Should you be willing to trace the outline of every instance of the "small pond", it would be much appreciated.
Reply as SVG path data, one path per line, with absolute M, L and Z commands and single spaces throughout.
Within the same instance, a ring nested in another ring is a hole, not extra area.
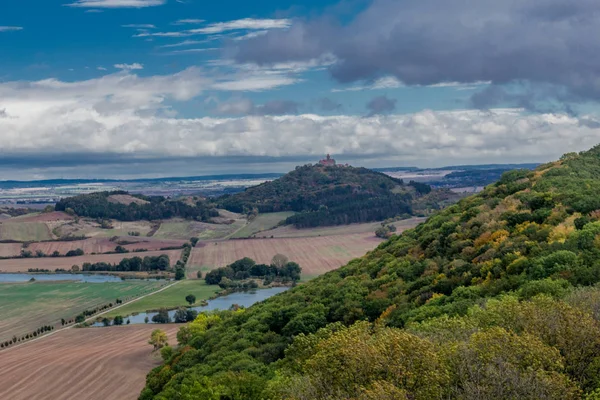
M 226 310 L 235 305 L 243 306 L 247 308 L 258 302 L 265 300 L 270 297 L 283 292 L 289 289 L 288 287 L 275 287 L 273 288 L 263 289 L 245 292 L 238 292 L 216 298 L 212 300 L 209 300 L 206 306 L 193 307 L 192 309 L 198 312 L 203 312 L 217 310 Z M 125 322 L 128 318 L 131 324 L 145 324 L 145 318 L 148 317 L 149 323 L 152 323 L 152 317 L 158 313 L 154 312 L 144 313 L 125 317 Z M 176 310 L 169 311 L 169 316 L 173 319 Z M 103 326 L 103 324 L 98 322 L 92 326 Z
M 22 273 L 2 273 L 0 276 L 0 283 L 13 283 L 28 282 L 33 278 L 37 281 L 71 281 L 91 283 L 118 282 L 123 281 L 120 277 L 112 275 L 79 274 L 60 273 L 54 274 L 44 274 Z

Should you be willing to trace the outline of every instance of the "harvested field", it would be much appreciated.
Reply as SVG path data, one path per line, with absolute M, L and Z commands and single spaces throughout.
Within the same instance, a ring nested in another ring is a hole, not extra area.
M 139 252 L 132 253 L 116 254 L 88 255 L 73 257 L 52 257 L 34 258 L 18 259 L 0 260 L 0 272 L 27 272 L 29 268 L 47 269 L 53 271 L 57 269 L 65 269 L 69 270 L 74 265 L 82 266 L 86 262 L 92 263 L 103 262 L 117 264 L 124 258 L 131 258 L 137 256 L 141 257 L 150 256 L 158 256 L 166 253 L 170 257 L 171 264 L 175 264 L 179 259 L 181 254 L 181 250 L 169 250 L 167 251 Z
M 0 352 L 0 398 L 15 400 L 43 399 L 62 400 L 78 399 L 83 400 L 136 400 L 144 386 L 146 374 L 160 363 L 156 354 L 152 354 L 152 347 L 147 343 L 154 326 L 139 325 L 104 328 L 69 329 L 29 344 Z M 170 343 L 175 344 L 178 326 L 173 324 L 160 327 L 168 334 Z
M 125 237 L 115 241 L 108 240 L 110 238 L 95 238 L 83 240 L 56 242 L 48 242 L 32 243 L 28 249 L 34 253 L 39 250 L 50 256 L 55 250 L 64 255 L 71 250 L 82 249 L 86 254 L 90 254 L 94 253 L 98 254 L 115 251 L 116 246 L 126 242 L 130 243 L 121 245 L 131 251 L 141 249 L 145 249 L 149 251 L 158 251 L 162 248 L 178 246 L 184 245 L 185 241 L 181 240 L 156 240 L 152 238 L 136 237 Z
M 22 246 L 22 244 L 18 243 L 0 243 L 0 257 L 10 257 L 19 256 L 21 252 Z
M 0 240 L 32 241 L 40 241 L 52 239 L 52 235 L 46 223 L 40 222 L 17 222 L 11 219 L 0 223 Z
M 290 225 L 280 227 L 258 234 L 257 237 L 270 237 L 281 238 L 326 236 L 337 235 L 341 235 L 374 232 L 381 224 L 381 222 L 376 222 L 372 223 L 356 224 L 327 227 L 319 227 L 307 229 L 298 229 Z M 400 233 L 407 229 L 413 228 L 427 219 L 415 217 L 406 220 L 398 221 L 393 223 L 397 229 L 396 233 Z
M 244 257 L 249 257 L 260 263 L 269 263 L 274 255 L 278 253 L 284 254 L 292 261 L 299 263 L 303 271 L 303 275 L 315 276 L 340 267 L 352 259 L 363 255 L 377 246 L 382 240 L 375 237 L 373 233 L 338 235 L 323 237 L 260 239 L 233 240 L 203 243 L 192 250 L 192 254 L 188 264 L 190 268 L 190 274 L 199 269 L 204 271 L 224 266 Z
M 43 325 L 55 325 L 57 330 L 60 326 L 61 318 L 67 319 L 72 318 L 86 309 L 90 309 L 113 302 L 118 298 L 123 300 L 151 292 L 168 283 L 164 281 L 126 281 L 122 282 L 89 283 L 55 282 L 0 283 L 0 341 L 10 339 L 15 335 L 19 337 L 35 330 Z

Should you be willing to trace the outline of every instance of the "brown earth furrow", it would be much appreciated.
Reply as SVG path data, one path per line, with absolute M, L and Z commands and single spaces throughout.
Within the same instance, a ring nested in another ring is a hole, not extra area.
M 146 375 L 158 362 L 147 343 L 152 329 L 161 328 L 168 333 L 170 341 L 174 342 L 176 333 L 179 327 L 175 325 L 138 325 L 121 327 L 74 329 L 65 330 L 47 338 L 0 353 L 0 399 L 23 400 L 47 399 L 52 400 L 80 399 L 93 400 L 121 400 L 136 399 L 144 385 Z

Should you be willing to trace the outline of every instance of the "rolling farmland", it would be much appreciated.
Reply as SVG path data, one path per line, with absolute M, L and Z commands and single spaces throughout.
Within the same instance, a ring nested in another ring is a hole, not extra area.
M 265 231 L 276 227 L 278 223 L 295 214 L 295 212 L 278 212 L 272 213 L 260 214 L 253 220 L 241 229 L 233 234 L 231 237 L 234 238 L 246 238 L 251 236 L 259 232 Z
M 79 312 L 112 302 L 119 298 L 123 299 L 148 293 L 167 283 L 163 281 L 123 281 L 125 282 L 89 283 L 47 282 L 21 283 L 12 284 L 6 283 L 0 284 L 0 341 L 9 339 L 14 335 L 19 336 L 26 334 L 43 325 L 60 325 L 61 318 L 74 318 Z
M 41 340 L 11 349 L 0 351 L 0 398 L 15 400 L 45 399 L 62 400 L 78 399 L 83 400 L 136 400 L 145 383 L 145 375 L 159 363 L 157 356 L 152 354 L 152 347 L 147 343 L 154 326 L 138 325 L 106 328 L 70 329 L 59 332 Z M 170 343 L 174 344 L 176 340 L 175 336 L 179 327 L 173 324 L 160 327 L 168 334 Z
M 260 263 L 269 263 L 274 255 L 278 253 L 284 254 L 292 261 L 298 262 L 302 268 L 305 276 L 315 276 L 337 268 L 375 248 L 383 240 L 376 238 L 372 232 L 370 233 L 339 235 L 321 237 L 231 240 L 219 242 L 211 242 L 199 244 L 193 250 L 189 263 L 191 272 L 200 269 L 204 271 L 224 266 L 244 257 L 249 257 Z
M 52 271 L 58 269 L 64 269 L 69 270 L 74 265 L 82 266 L 85 262 L 94 263 L 99 262 L 118 263 L 124 258 L 155 256 L 166 254 L 170 257 L 171 264 L 175 264 L 179 259 L 181 254 L 181 250 L 169 250 L 167 251 L 139 252 L 120 254 L 108 254 L 88 255 L 72 257 L 54 257 L 32 258 L 25 258 L 0 260 L 0 272 L 27 272 L 29 268 L 47 269 Z

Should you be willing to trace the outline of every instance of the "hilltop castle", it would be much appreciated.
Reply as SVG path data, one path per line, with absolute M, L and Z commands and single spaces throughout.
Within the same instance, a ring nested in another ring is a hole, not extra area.
M 336 163 L 335 159 L 331 158 L 330 154 L 327 154 L 326 158 L 322 160 L 319 161 L 320 166 L 321 165 L 328 166 L 335 166 L 336 164 Z

